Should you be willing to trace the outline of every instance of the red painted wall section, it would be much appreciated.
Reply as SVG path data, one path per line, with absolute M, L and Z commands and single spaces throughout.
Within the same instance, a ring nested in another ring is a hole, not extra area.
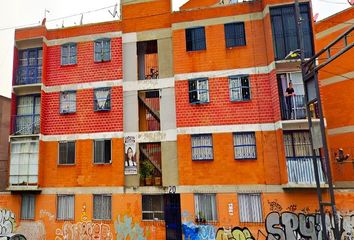
M 123 102 L 122 95 L 123 97 L 122 87 L 113 87 L 111 94 L 111 111 L 102 111 L 94 112 L 94 98 L 93 89 L 78 90 L 76 93 L 76 113 L 68 114 L 60 114 L 60 92 L 52 93 L 42 93 L 42 119 L 41 130 L 42 134 L 48 135 L 71 134 L 85 133 L 106 132 L 112 132 L 123 131 Z
M 101 81 L 122 79 L 122 38 L 113 38 L 111 41 L 111 61 L 105 62 L 94 62 L 94 42 L 83 42 L 77 44 L 77 64 L 65 66 L 61 66 L 61 45 L 47 47 L 47 69 L 45 85 L 48 86 L 80 83 Z
M 209 96 L 210 102 L 205 104 L 193 104 L 189 103 L 188 80 L 176 81 L 175 85 L 176 97 L 176 109 L 177 127 L 200 126 L 225 125 L 234 124 L 244 124 L 267 123 L 274 122 L 274 112 L 273 108 L 279 108 L 279 105 L 273 105 L 273 96 L 270 84 L 269 83 L 270 74 L 250 75 L 251 96 L 251 100 L 243 102 L 231 102 L 229 94 L 229 78 L 217 78 L 209 79 Z

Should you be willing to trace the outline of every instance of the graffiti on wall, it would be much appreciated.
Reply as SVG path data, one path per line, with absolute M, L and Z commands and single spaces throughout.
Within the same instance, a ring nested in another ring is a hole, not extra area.
M 15 219 L 15 215 L 12 211 L 5 209 L 0 209 L 0 233 L 2 234 L 11 233 L 15 231 L 16 224 Z
M 44 209 L 41 209 L 40 212 L 40 218 L 43 218 L 47 217 L 50 221 L 54 221 L 55 219 L 54 213 L 53 215 L 51 212 L 50 212 Z
M 148 239 L 144 236 L 144 229 L 137 223 L 133 223 L 132 217 L 128 217 L 126 214 L 121 220 L 121 215 L 118 215 L 117 219 L 114 223 L 116 234 L 116 239 L 119 240 L 131 239 L 138 240 L 144 240 Z
M 216 234 L 216 240 L 255 240 L 255 239 L 248 228 L 245 228 L 236 227 L 232 228 L 219 228 Z
M 27 239 L 36 240 L 44 240 L 46 239 L 46 235 L 44 223 L 41 221 L 38 221 L 34 222 L 21 222 L 20 226 L 17 228 L 16 233 L 20 233 L 24 235 Z

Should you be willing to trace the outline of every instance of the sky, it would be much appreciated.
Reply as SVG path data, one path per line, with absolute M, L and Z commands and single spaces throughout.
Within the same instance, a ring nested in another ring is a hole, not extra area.
M 18 28 L 31 25 L 31 26 L 38 25 L 43 18 L 46 12 L 47 21 L 46 28 L 57 28 L 71 26 L 76 24 L 80 24 L 81 18 L 81 13 L 84 13 L 82 20 L 84 24 L 88 23 L 106 21 L 118 19 L 118 16 L 113 17 L 110 13 L 114 13 L 114 7 L 119 0 L 55 0 L 15 0 L 7 1 L 1 0 L 0 17 L 0 95 L 11 97 L 12 68 L 13 62 L 14 27 Z M 347 0 L 312 0 L 314 10 L 314 14 L 319 13 L 319 20 L 334 14 L 348 7 Z M 180 6 L 188 0 L 173 0 L 173 10 L 177 11 Z M 59 19 L 68 16 L 73 16 L 65 19 Z M 45 11 L 46 9 L 50 12 Z

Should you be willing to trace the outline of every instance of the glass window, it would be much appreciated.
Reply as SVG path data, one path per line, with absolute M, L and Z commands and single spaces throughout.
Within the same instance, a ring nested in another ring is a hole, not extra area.
M 101 195 L 94 195 L 93 198 L 93 209 L 94 219 L 97 220 L 111 220 L 111 195 L 99 194 Z
M 217 221 L 217 216 L 216 199 L 216 195 L 214 194 L 196 194 L 194 195 L 195 205 L 195 215 L 198 219 L 208 221 Z
M 57 219 L 60 220 L 74 220 L 74 195 L 58 195 L 57 198 Z
M 238 194 L 238 202 L 239 208 L 240 222 L 245 223 L 261 223 L 262 221 L 262 208 L 261 195 L 259 194 Z
M 61 50 L 61 65 L 69 65 L 76 64 L 77 62 L 77 44 L 75 43 L 70 43 L 62 45 Z
M 246 101 L 250 100 L 251 96 L 250 95 L 250 86 L 248 76 L 230 76 L 229 79 L 230 99 L 232 101 Z
M 192 160 L 213 160 L 213 150 L 212 135 L 210 134 L 204 134 L 202 135 L 193 135 L 191 136 L 192 146 Z
M 29 220 L 34 219 L 35 209 L 35 195 L 29 194 L 24 194 L 23 196 L 22 194 L 21 209 L 21 219 L 25 220 Z
M 142 214 L 143 220 L 164 220 L 164 200 L 163 195 L 143 195 L 142 198 Z
M 225 39 L 225 43 L 227 48 L 229 48 L 238 46 L 242 46 L 246 45 L 245 33 L 245 29 L 244 24 L 243 22 L 239 23 L 229 23 L 224 25 Z
M 96 40 L 94 44 L 94 58 L 95 62 L 101 62 L 110 61 L 111 59 L 111 40 L 109 39 L 98 39 L 100 40 Z
M 249 133 L 234 133 L 233 138 L 234 136 L 234 153 L 235 159 L 255 159 L 257 158 L 256 147 L 256 141 L 255 134 L 256 133 L 253 132 Z
M 66 92 L 61 92 L 60 95 L 60 112 L 61 114 L 70 113 L 75 113 L 76 111 L 76 92 L 74 91 L 70 91 Z
M 205 50 L 206 48 L 205 29 L 204 27 L 197 27 L 195 28 L 190 28 L 185 30 L 186 36 L 186 47 L 187 51 L 192 51 Z
M 94 92 L 94 110 L 97 111 L 104 111 L 111 110 L 111 89 L 109 88 L 101 88 L 99 89 L 95 89 Z
M 208 78 L 200 78 L 198 79 L 193 79 L 189 80 L 189 102 L 192 103 L 208 103 L 209 101 L 209 95 Z
M 111 140 L 94 140 L 94 163 L 103 163 L 101 164 L 107 163 L 111 163 Z
M 75 142 L 73 141 L 69 142 L 60 142 L 59 145 L 59 164 L 74 164 L 75 162 Z

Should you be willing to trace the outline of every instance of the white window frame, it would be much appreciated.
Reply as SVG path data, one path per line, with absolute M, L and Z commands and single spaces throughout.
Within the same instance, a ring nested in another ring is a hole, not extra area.
M 263 221 L 262 197 L 260 193 L 238 193 L 238 202 L 239 214 L 240 222 L 243 223 L 262 223 Z
M 238 75 L 234 76 L 229 76 L 229 89 L 230 101 L 233 102 L 244 102 L 251 101 L 252 98 L 251 93 L 251 88 L 250 79 L 248 75 Z M 232 90 L 239 90 L 240 92 L 240 98 L 233 98 Z M 244 89 L 248 89 L 249 93 L 249 99 L 244 98 L 243 95 L 242 90 Z M 248 86 L 242 86 L 242 78 L 247 78 L 248 84 Z M 240 85 L 236 87 L 232 87 L 232 82 L 234 81 L 240 81 Z
M 191 79 L 188 81 L 192 82 L 196 82 L 196 89 L 194 90 L 187 89 L 189 90 L 189 99 L 191 94 L 194 92 L 198 93 L 197 94 L 197 100 L 192 102 L 190 101 L 191 104 L 199 104 L 208 103 L 210 102 L 209 85 L 209 79 L 207 78 L 198 78 L 194 79 Z M 202 92 L 207 95 L 207 99 L 205 100 L 201 100 L 201 95 L 202 95 L 201 91 Z M 200 88 L 201 82 L 206 82 L 206 88 L 202 89 Z
M 57 198 L 57 210 L 56 214 L 57 216 L 57 220 L 74 220 L 75 216 L 75 195 L 71 194 L 58 194 L 56 200 Z M 67 203 L 67 201 L 72 200 L 72 206 L 70 206 L 70 204 L 60 203 L 62 202 L 58 199 L 60 198 L 68 198 L 65 202 Z M 59 215 L 60 210 L 63 210 L 60 208 L 65 208 L 65 210 L 63 216 Z M 68 212 L 72 212 L 72 216 L 67 216 Z M 71 207 L 72 207 L 72 209 L 68 209 Z M 62 204 L 64 205 L 61 205 Z

